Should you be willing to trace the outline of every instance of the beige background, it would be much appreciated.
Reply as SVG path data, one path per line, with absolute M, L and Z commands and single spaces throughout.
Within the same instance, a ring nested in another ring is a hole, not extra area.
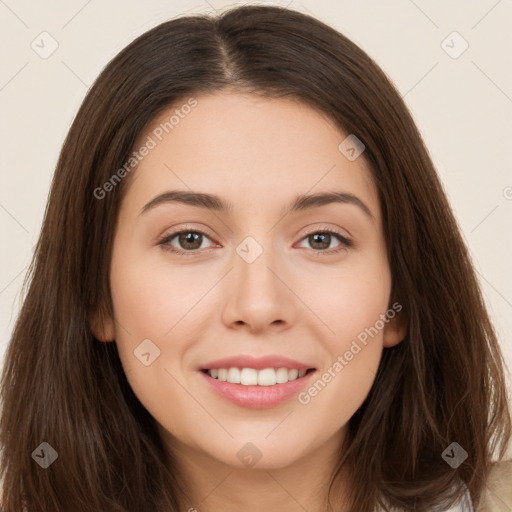
M 484 293 L 501 341 L 508 366 L 512 369 L 512 274 L 509 267 L 512 254 L 512 174 L 511 170 L 512 70 L 509 50 L 512 46 L 512 0 L 449 1 L 393 0 L 388 2 L 287 0 L 282 2 L 258 2 L 284 5 L 313 15 L 338 29 L 369 53 L 395 83 L 413 114 L 444 184 L 479 273 Z M 53 172 L 64 137 L 88 88 L 109 60 L 138 35 L 161 22 L 185 13 L 210 12 L 246 2 L 200 1 L 138 1 L 60 0 L 37 2 L 25 0 L 0 0 L 0 34 L 2 45 L 2 65 L 0 69 L 0 135 L 1 147 L 0 225 L 2 242 L 0 266 L 0 336 L 1 362 L 20 304 L 22 283 L 40 228 Z

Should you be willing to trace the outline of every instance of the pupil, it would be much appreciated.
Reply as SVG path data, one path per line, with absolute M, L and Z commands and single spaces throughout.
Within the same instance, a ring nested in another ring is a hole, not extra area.
M 200 247 L 201 243 L 200 242 L 198 246 L 196 241 L 200 240 L 200 239 L 202 235 L 201 235 L 197 233 L 188 232 L 186 233 L 181 235 L 180 238 L 180 243 L 186 247 L 189 248 L 195 249 Z M 195 246 L 193 247 L 187 247 L 187 244 L 191 244 Z
M 329 247 L 330 235 L 326 233 L 319 233 L 312 235 L 314 243 L 318 243 L 321 244 L 321 248 L 325 248 Z

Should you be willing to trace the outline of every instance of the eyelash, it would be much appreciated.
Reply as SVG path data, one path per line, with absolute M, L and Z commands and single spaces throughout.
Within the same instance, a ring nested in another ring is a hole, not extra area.
M 194 256 L 201 252 L 210 252 L 213 248 L 203 249 L 198 249 L 191 251 L 185 251 L 169 245 L 169 242 L 178 235 L 185 233 L 196 233 L 211 239 L 209 235 L 200 229 L 194 228 L 188 229 L 181 229 L 163 237 L 158 243 L 164 250 L 180 255 L 189 256 Z M 322 250 L 311 249 L 319 256 L 337 253 L 353 247 L 353 242 L 349 239 L 337 232 L 329 229 L 316 229 L 306 233 L 301 239 L 301 241 L 314 234 L 327 234 L 332 235 L 341 242 L 340 246 L 334 249 Z

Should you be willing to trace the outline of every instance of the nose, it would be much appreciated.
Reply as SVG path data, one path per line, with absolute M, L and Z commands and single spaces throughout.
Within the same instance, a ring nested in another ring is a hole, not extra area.
M 287 282 L 292 278 L 282 271 L 283 265 L 277 265 L 278 255 L 272 253 L 271 249 L 264 249 L 262 253 L 256 260 L 249 263 L 237 254 L 234 255 L 233 263 L 234 267 L 224 285 L 222 320 L 230 328 L 245 329 L 253 333 L 265 331 L 269 329 L 279 331 L 289 328 L 295 322 L 298 306 L 297 301 Z

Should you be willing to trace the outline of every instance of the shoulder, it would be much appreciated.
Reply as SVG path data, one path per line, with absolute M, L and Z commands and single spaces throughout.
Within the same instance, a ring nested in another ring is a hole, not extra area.
M 509 512 L 512 508 L 512 460 L 507 460 L 493 464 L 487 483 L 484 490 L 480 504 L 475 512 Z
M 494 463 L 490 472 L 479 506 L 475 509 L 470 496 L 468 490 L 461 499 L 451 508 L 444 512 L 508 512 L 512 511 L 512 460 L 506 460 L 498 463 Z M 378 508 L 375 512 L 382 512 L 382 508 Z
M 457 502 L 448 509 L 443 508 L 442 512 L 480 512 L 480 510 L 475 510 L 471 498 L 469 491 L 466 486 L 462 483 L 463 488 L 465 488 L 465 492 L 462 496 Z M 393 512 L 405 512 L 405 510 L 390 507 L 389 509 Z M 383 512 L 382 508 L 378 507 L 374 512 Z M 442 511 L 438 509 L 435 509 L 439 512 Z M 494 510 L 491 512 L 495 512 Z
M 469 491 L 465 485 L 463 486 L 467 489 L 465 493 L 459 501 L 451 508 L 444 512 L 476 512 L 473 505 Z

